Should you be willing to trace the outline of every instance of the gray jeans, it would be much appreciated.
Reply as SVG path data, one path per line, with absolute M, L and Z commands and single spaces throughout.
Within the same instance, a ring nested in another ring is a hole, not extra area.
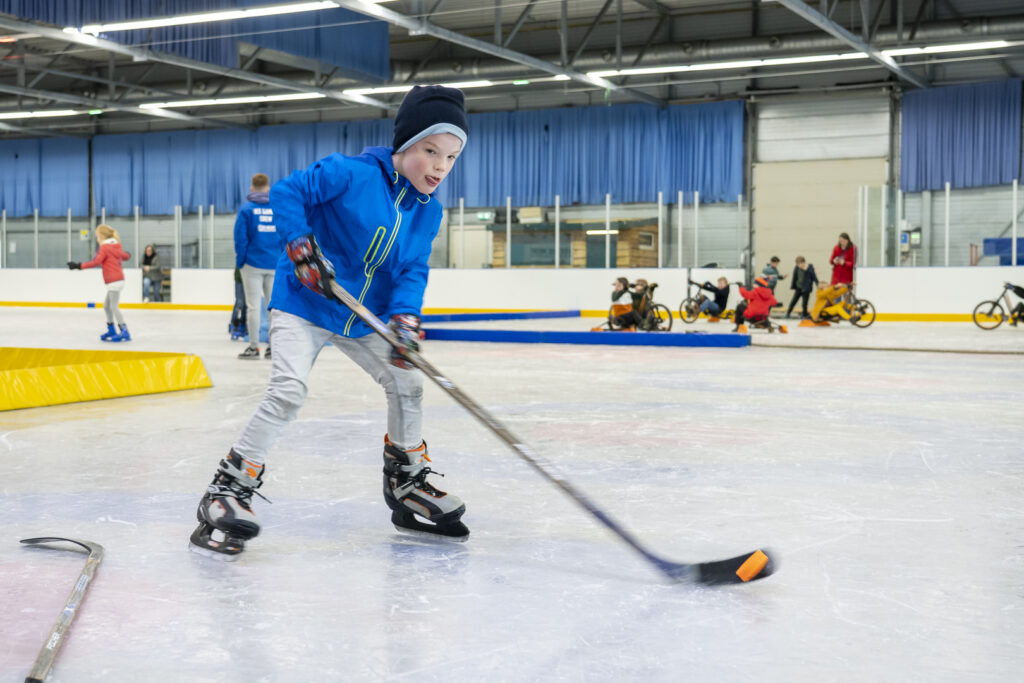
M 390 345 L 376 334 L 355 338 L 347 338 L 316 326 L 304 319 L 282 311 L 272 310 L 270 319 L 273 354 L 269 384 L 263 399 L 233 447 L 235 452 L 248 460 L 260 464 L 264 463 L 266 454 L 284 427 L 294 419 L 307 394 L 307 379 L 318 355 L 328 342 L 346 355 L 383 387 L 387 403 L 387 432 L 392 443 L 399 448 L 413 448 L 421 443 L 423 378 L 419 371 L 399 368 L 390 363 Z
M 120 310 L 119 305 L 120 296 L 125 284 L 124 279 L 106 284 L 106 294 L 104 304 L 104 311 L 107 324 L 112 324 L 116 322 L 119 326 L 124 326 L 125 322 Z
M 261 321 L 261 313 L 270 302 L 274 279 L 275 270 L 258 268 L 245 264 L 240 270 L 247 309 L 247 324 L 249 333 L 250 345 L 259 347 L 259 332 Z

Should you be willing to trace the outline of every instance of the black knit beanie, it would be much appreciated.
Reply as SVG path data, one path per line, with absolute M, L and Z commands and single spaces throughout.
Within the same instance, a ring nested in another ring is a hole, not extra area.
M 438 85 L 415 86 L 405 96 L 395 117 L 393 148 L 394 154 L 403 151 L 416 142 L 430 135 L 441 133 L 451 133 L 460 139 L 464 147 L 467 137 L 468 127 L 464 105 L 464 95 L 460 90 Z

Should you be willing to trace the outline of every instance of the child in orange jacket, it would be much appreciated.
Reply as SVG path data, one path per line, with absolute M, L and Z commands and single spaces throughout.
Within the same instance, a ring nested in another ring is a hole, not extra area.
M 736 326 L 732 332 L 747 332 L 746 321 L 754 324 L 767 321 L 771 308 L 778 303 L 774 296 L 766 278 L 758 276 L 755 280 L 753 289 L 749 290 L 740 285 L 739 291 L 744 300 L 737 307 L 735 313 L 735 322 Z
M 104 308 L 107 324 L 107 332 L 100 336 L 102 341 L 119 342 L 132 340 L 119 307 L 120 294 L 124 287 L 124 274 L 121 262 L 130 258 L 130 254 L 123 251 L 118 232 L 109 225 L 102 224 L 96 227 L 96 237 L 99 247 L 96 256 L 90 261 L 83 263 L 70 261 L 66 264 L 71 270 L 101 267 L 107 291 L 104 303 Z M 119 327 L 119 332 L 114 329 L 115 319 Z

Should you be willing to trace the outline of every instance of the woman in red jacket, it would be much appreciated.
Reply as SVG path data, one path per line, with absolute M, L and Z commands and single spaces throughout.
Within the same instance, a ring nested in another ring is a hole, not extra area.
M 123 250 L 117 231 L 108 225 L 102 224 L 96 227 L 96 239 L 100 246 L 93 260 L 83 263 L 70 261 L 66 264 L 71 270 L 90 268 L 100 266 L 107 291 L 104 303 L 104 310 L 107 322 L 107 332 L 100 337 L 102 341 L 118 342 L 131 340 L 129 332 L 119 308 L 120 294 L 124 287 L 124 274 L 121 263 L 130 258 L 130 254 Z M 114 329 L 115 319 L 119 327 L 120 333 Z
M 833 270 L 831 281 L 831 285 L 853 283 L 853 273 L 856 260 L 856 250 L 847 233 L 843 232 L 839 236 L 838 244 L 833 249 L 830 260 Z

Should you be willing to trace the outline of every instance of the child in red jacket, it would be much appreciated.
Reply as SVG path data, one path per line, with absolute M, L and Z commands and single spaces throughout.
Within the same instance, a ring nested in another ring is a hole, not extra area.
M 744 300 L 737 307 L 735 313 L 735 327 L 733 332 L 745 333 L 747 329 L 745 322 L 756 324 L 767 322 L 772 307 L 778 303 L 774 296 L 765 277 L 757 277 L 753 289 L 748 290 L 740 285 L 739 291 Z
M 120 294 L 124 287 L 124 274 L 121 263 L 130 258 L 130 254 L 123 251 L 118 232 L 109 225 L 102 224 L 96 227 L 96 239 L 100 246 L 93 260 L 83 263 L 68 261 L 67 266 L 72 270 L 90 268 L 100 266 L 107 291 L 104 303 L 104 308 L 107 324 L 107 332 L 100 337 L 102 341 L 118 342 L 131 340 L 129 332 L 119 308 Z M 120 333 L 114 327 L 115 319 L 119 327 Z

